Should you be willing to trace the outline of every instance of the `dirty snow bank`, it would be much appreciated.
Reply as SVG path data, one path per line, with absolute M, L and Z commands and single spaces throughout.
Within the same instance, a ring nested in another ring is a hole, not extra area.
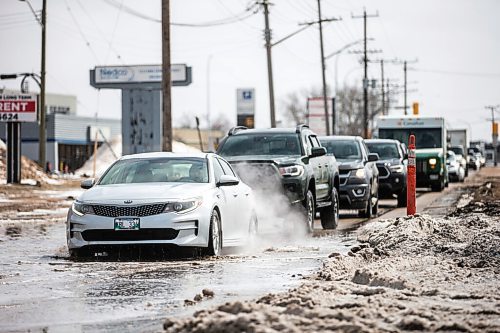
M 393 219 L 366 225 L 359 236 L 360 245 L 354 246 L 347 256 L 332 252 L 320 272 L 306 279 L 302 285 L 285 293 L 267 295 L 255 301 L 227 303 L 216 308 L 196 312 L 192 318 L 182 319 L 167 319 L 163 326 L 167 332 L 319 332 L 326 331 L 349 332 L 394 332 L 418 330 L 436 332 L 500 332 L 500 210 L 493 215 L 485 208 L 484 212 L 477 211 L 456 217 L 434 218 L 426 215 Z

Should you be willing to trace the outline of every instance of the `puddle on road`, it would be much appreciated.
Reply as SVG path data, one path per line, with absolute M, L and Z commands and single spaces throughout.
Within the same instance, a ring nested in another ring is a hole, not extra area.
M 66 331 L 104 331 L 108 332 L 137 331 L 159 331 L 164 317 L 186 315 L 211 305 L 228 301 L 254 298 L 270 292 L 282 291 L 300 283 L 301 276 L 309 274 L 321 266 L 323 260 L 332 252 L 346 253 L 350 245 L 355 243 L 352 232 L 333 232 L 297 240 L 285 240 L 265 239 L 254 249 L 215 258 L 161 261 L 139 261 L 119 262 L 106 260 L 74 262 L 67 259 L 64 241 L 64 225 L 56 225 L 48 229 L 46 235 L 34 238 L 25 237 L 0 243 L 0 331 L 13 331 L 40 330 L 47 327 L 49 332 Z M 216 293 L 214 298 L 204 300 L 192 306 L 183 306 L 186 299 L 191 300 L 206 287 Z

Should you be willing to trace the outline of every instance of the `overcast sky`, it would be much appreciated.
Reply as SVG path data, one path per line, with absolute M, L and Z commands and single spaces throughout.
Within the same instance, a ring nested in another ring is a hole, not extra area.
M 363 37 L 363 20 L 351 18 L 351 14 L 361 15 L 364 6 L 369 14 L 379 13 L 378 17 L 368 18 L 368 36 L 376 40 L 369 42 L 369 48 L 383 51 L 372 58 L 419 60 L 409 66 L 408 79 L 410 92 L 408 102 L 419 101 L 422 115 L 445 116 L 452 127 L 470 128 L 474 139 L 491 139 L 490 112 L 483 106 L 500 104 L 500 0 L 322 0 L 323 17 L 342 17 L 341 21 L 327 24 L 324 29 L 325 53 L 329 54 Z M 53 93 L 72 94 L 78 97 L 78 115 L 118 118 L 122 115 L 120 92 L 115 90 L 96 90 L 89 85 L 89 70 L 97 65 L 161 64 L 161 24 L 154 21 L 161 18 L 161 0 L 49 0 L 47 26 L 47 91 Z M 267 71 L 263 36 L 264 14 L 260 11 L 237 23 L 213 27 L 171 27 L 172 63 L 184 63 L 193 67 L 193 83 L 187 87 L 174 87 L 172 99 L 174 124 L 186 114 L 206 118 L 207 106 L 207 73 L 209 73 L 212 120 L 222 113 L 236 123 L 236 88 L 251 87 L 256 89 L 256 127 L 269 127 Z M 321 86 L 321 74 L 318 28 L 312 27 L 273 48 L 274 77 L 278 120 L 282 119 L 282 102 L 287 93 Z M 0 73 L 40 71 L 40 29 L 26 3 L 15 0 L 0 0 Z M 241 14 L 254 1 L 242 0 L 171 0 L 171 22 L 200 23 L 223 19 Z M 273 39 L 277 40 L 298 29 L 298 24 L 317 19 L 317 0 L 274 0 L 270 16 Z M 335 57 L 327 61 L 327 81 L 333 88 L 336 74 L 340 85 L 361 84 L 362 72 L 359 55 L 344 52 L 338 59 L 338 73 L 335 73 Z M 394 82 L 403 83 L 403 65 L 386 65 L 386 76 Z M 380 79 L 380 65 L 372 64 L 369 70 L 369 78 Z M 17 89 L 20 82 L 3 80 L 0 86 Z M 148 20 L 128 13 L 129 7 L 153 20 Z M 30 0 L 35 10 L 41 9 L 42 0 Z M 403 114 L 402 110 L 392 109 L 391 114 Z M 397 105 L 404 104 L 401 94 Z

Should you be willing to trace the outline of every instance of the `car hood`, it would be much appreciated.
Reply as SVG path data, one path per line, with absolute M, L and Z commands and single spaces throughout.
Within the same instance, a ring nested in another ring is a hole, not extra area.
M 278 156 L 260 155 L 254 155 L 250 156 L 243 156 L 223 157 L 232 164 L 249 163 L 270 163 L 278 165 L 288 165 L 297 163 L 299 156 L 282 156 L 276 155 Z
M 350 170 L 355 169 L 364 168 L 364 165 L 362 161 L 360 160 L 341 160 L 337 159 L 338 166 L 339 170 Z
M 124 201 L 132 200 L 132 204 L 139 204 L 149 202 L 155 202 L 176 199 L 185 199 L 200 196 L 206 190 L 214 186 L 209 183 L 142 183 L 140 184 L 125 184 L 103 185 L 97 185 L 83 193 L 77 200 L 90 203 L 124 204 Z
M 378 165 L 400 165 L 402 164 L 400 160 L 396 158 L 392 159 L 380 159 L 375 163 Z

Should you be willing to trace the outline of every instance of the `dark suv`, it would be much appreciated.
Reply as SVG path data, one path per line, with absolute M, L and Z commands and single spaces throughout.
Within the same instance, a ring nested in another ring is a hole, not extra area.
M 338 223 L 339 211 L 339 175 L 335 158 L 326 155 L 326 149 L 321 146 L 315 134 L 305 125 L 300 125 L 295 128 L 287 129 L 283 128 L 265 129 L 247 129 L 243 127 L 236 127 L 230 130 L 227 136 L 222 139 L 216 152 L 225 158 L 234 168 L 242 180 L 256 190 L 262 190 L 266 193 L 271 194 L 277 192 L 284 193 L 292 204 L 301 204 L 304 208 L 308 231 L 312 233 L 315 214 L 319 211 L 323 229 L 335 229 Z
M 377 153 L 379 156 L 379 161 L 377 161 L 377 167 L 379 171 L 379 197 L 392 199 L 395 194 L 397 198 L 397 207 L 407 207 L 407 201 L 406 183 L 407 177 L 407 167 L 406 163 L 407 159 L 407 154 L 404 145 L 397 140 L 387 139 L 369 139 L 365 141 L 370 153 Z
M 378 214 L 378 170 L 374 162 L 378 161 L 378 155 L 369 153 L 363 139 L 358 136 L 330 136 L 326 137 L 320 137 L 320 141 L 327 150 L 328 154 L 334 155 L 339 163 L 340 183 L 340 209 L 354 209 L 359 211 L 360 216 L 369 218 Z

